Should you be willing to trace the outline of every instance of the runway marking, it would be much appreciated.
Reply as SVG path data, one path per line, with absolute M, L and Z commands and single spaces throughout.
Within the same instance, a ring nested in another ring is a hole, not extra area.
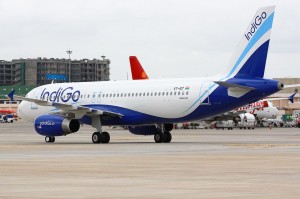
M 235 148 L 239 147 L 250 148 L 265 148 L 282 147 L 300 147 L 300 144 L 227 144 L 223 146 L 225 146 Z

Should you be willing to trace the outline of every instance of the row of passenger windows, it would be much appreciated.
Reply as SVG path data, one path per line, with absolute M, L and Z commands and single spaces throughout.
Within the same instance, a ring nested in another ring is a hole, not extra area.
M 102 98 L 111 97 L 136 97 L 153 96 L 162 96 L 183 95 L 187 95 L 190 93 L 187 91 L 175 91 L 173 92 L 155 92 L 133 93 L 117 93 L 103 94 L 102 93 Z M 101 94 L 98 94 L 98 98 L 100 98 L 101 96 Z M 81 94 L 80 98 L 86 97 L 82 95 Z M 97 97 L 96 96 L 94 93 L 93 98 Z M 89 96 L 91 95 L 87 95 L 87 98 L 91 97 Z
M 98 94 L 98 98 L 103 97 L 101 98 L 116 97 L 134 97 L 151 96 L 170 96 L 175 95 L 173 96 L 180 95 L 187 95 L 190 93 L 187 91 L 177 91 L 179 92 L 173 91 L 175 92 L 156 92 L 132 93 L 118 93 L 102 94 Z M 88 98 L 91 96 L 89 95 L 81 95 L 80 98 Z M 94 99 L 96 96 L 96 94 L 94 94 L 93 97 Z
M 182 96 L 190 94 L 189 93 L 189 91 L 176 91 L 172 92 L 152 92 L 134 93 L 118 93 L 102 94 L 98 94 L 98 98 L 104 98 L 121 97 L 136 97 L 153 96 L 174 96 L 179 95 L 177 96 L 184 95 Z M 89 94 L 85 95 L 80 95 L 80 98 L 90 98 L 90 96 L 93 98 L 97 97 L 96 96 L 96 94 L 93 94 L 92 96 Z M 78 95 L 74 94 L 73 98 L 75 99 L 78 98 Z M 61 97 L 66 100 L 67 98 L 67 96 L 65 95 Z M 48 100 L 49 96 L 48 96 L 46 100 Z M 54 98 L 50 100 L 54 100 Z M 45 100 L 44 98 L 43 100 Z

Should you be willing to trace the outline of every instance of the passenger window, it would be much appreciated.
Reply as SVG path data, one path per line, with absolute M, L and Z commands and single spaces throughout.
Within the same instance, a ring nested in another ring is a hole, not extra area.
M 113 96 L 114 97 L 117 95 L 114 93 Z
M 151 96 L 153 96 L 153 92 L 151 92 Z
M 126 93 L 124 93 L 124 97 L 126 97 Z
M 168 96 L 168 92 L 166 92 L 166 96 Z
M 160 94 L 162 93 L 158 92 L 158 96 L 160 96 Z
M 149 92 L 148 91 L 147 96 L 149 96 Z
M 162 92 L 162 96 L 164 96 L 164 92 Z
M 130 93 L 128 93 L 128 97 L 130 97 Z
M 190 92 L 186 91 L 186 95 L 190 94 L 188 93 Z
M 136 96 L 137 98 L 138 94 L 137 92 L 135 96 Z
M 117 97 L 119 97 L 119 94 L 117 94 Z
M 180 91 L 179 90 L 178 95 L 180 95 Z
M 91 97 L 89 96 L 91 95 L 87 95 L 87 98 Z
M 140 98 L 142 94 L 143 93 L 139 93 Z
M 174 95 L 176 95 L 176 92 L 174 92 Z
M 155 96 L 158 94 L 155 92 L 154 95 Z
M 143 93 L 143 96 L 145 96 L 145 93 Z
M 112 94 L 110 94 L 110 97 L 112 97 Z
M 120 97 L 123 97 L 123 93 L 121 93 Z

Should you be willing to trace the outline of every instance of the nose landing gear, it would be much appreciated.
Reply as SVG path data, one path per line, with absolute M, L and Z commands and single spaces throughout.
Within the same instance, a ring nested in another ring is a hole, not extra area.
M 110 139 L 110 136 L 108 132 L 101 132 L 103 133 L 98 132 L 94 132 L 92 136 L 92 139 L 93 143 L 109 143 Z
M 55 137 L 53 136 L 46 136 L 45 139 L 46 144 L 47 143 L 51 143 L 55 142 Z

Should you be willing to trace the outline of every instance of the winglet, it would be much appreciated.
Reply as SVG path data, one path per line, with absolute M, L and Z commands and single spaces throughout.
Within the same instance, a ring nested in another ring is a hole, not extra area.
M 293 94 L 288 98 L 291 103 L 294 103 L 294 96 L 297 94 L 295 93 Z
M 14 94 L 15 90 L 12 90 L 7 96 L 11 102 L 12 101 L 14 100 Z
M 149 79 L 147 74 L 140 63 L 136 56 L 130 56 L 129 58 L 130 62 L 132 77 L 133 80 L 142 80 Z

